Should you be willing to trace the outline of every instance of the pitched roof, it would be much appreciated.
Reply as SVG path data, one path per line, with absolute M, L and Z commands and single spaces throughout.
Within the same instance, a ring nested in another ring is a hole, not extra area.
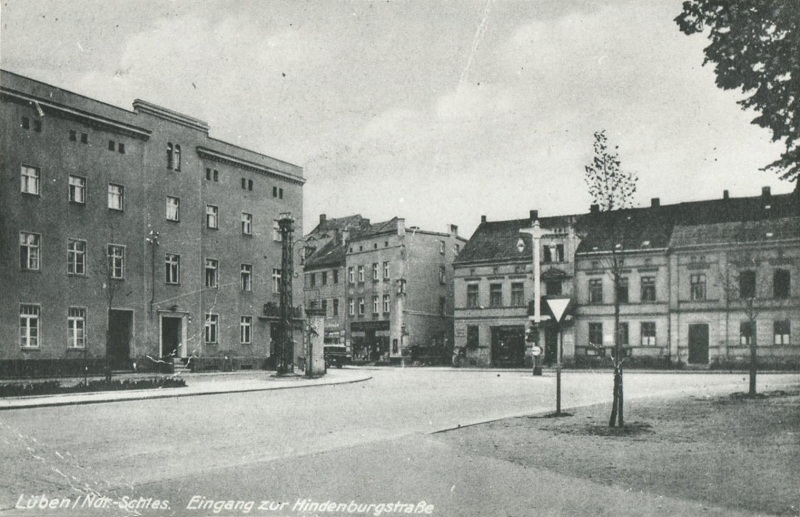
M 338 242 L 334 239 L 325 244 L 322 248 L 316 250 L 308 257 L 304 260 L 304 269 L 312 269 L 317 268 L 343 265 L 345 263 L 346 251 L 346 244 L 342 242 Z
M 454 264 L 477 262 L 525 261 L 531 261 L 531 235 L 519 232 L 523 229 L 528 229 L 532 226 L 529 218 L 503 221 L 489 222 L 482 222 L 475 231 L 454 262 Z M 545 217 L 539 219 L 540 225 L 545 231 L 549 228 L 566 228 L 581 216 L 569 215 L 565 216 Z M 521 253 L 517 247 L 517 243 L 521 237 L 526 245 Z
M 381 233 L 392 232 L 396 231 L 399 218 L 394 216 L 391 220 L 370 224 L 368 228 L 352 236 L 352 240 L 355 240 L 372 237 Z
M 318 224 L 306 237 L 325 232 L 331 232 L 337 230 L 362 230 L 368 228 L 370 224 L 369 219 L 365 219 L 359 214 L 352 215 L 339 218 L 326 219 Z
M 677 248 L 725 244 L 766 243 L 791 239 L 800 239 L 800 217 L 786 217 L 784 218 L 755 220 L 739 222 L 728 222 L 703 225 L 678 225 L 674 228 L 670 244 L 671 247 Z

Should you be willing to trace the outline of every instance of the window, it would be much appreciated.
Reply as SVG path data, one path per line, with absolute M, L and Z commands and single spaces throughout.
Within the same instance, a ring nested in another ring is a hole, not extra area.
M 348 283 L 352 284 L 355 283 L 354 267 L 350 266 L 352 267 L 348 267 Z
M 690 274 L 690 300 L 706 300 L 706 274 Z
M 348 312 L 349 316 L 353 317 L 355 314 L 355 304 L 354 299 L 350 298 L 348 300 Z
M 446 310 L 446 297 L 440 295 L 439 300 L 439 313 L 442 317 L 447 315 Z
M 273 222 L 273 241 L 278 242 L 282 241 L 280 226 L 279 222 L 275 219 Z
M 280 293 L 280 286 L 282 273 L 281 269 L 277 268 L 273 268 L 272 275 L 272 293 Z
M 108 184 L 108 207 L 109 209 L 122 211 L 124 208 L 124 187 L 120 185 L 112 184 Z
M 246 189 L 247 182 L 245 178 L 241 178 L 241 187 L 242 189 Z
M 274 199 L 275 198 L 277 198 L 278 194 L 277 187 L 273 186 L 273 191 L 272 191 Z
M 589 303 L 594 304 L 599 304 L 603 303 L 603 282 L 601 278 L 595 278 L 589 280 Z
M 378 296 L 374 296 L 372 297 L 373 305 L 373 314 L 376 315 L 380 312 L 380 303 L 379 298 Z
M 390 296 L 388 295 L 383 295 L 383 313 L 388 314 L 390 311 Z
M 545 282 L 546 290 L 546 295 L 550 296 L 562 295 L 562 280 L 549 280 Z
M 564 262 L 564 244 L 551 244 L 543 246 L 543 263 Z
M 447 281 L 446 271 L 446 267 L 444 266 L 440 266 L 439 275 L 439 282 L 441 285 L 445 285 Z
M 619 327 L 619 342 L 621 346 L 629 346 L 629 324 L 626 322 L 620 322 Z
M 390 272 L 389 263 L 390 262 L 387 261 L 383 262 L 383 278 L 385 279 L 389 279 L 390 277 Z
M 516 282 L 511 284 L 511 306 L 524 306 L 525 302 L 524 297 L 524 284 L 521 282 Z M 549 295 L 549 289 L 548 292 Z
M 499 307 L 503 305 L 502 294 L 502 284 L 490 284 L 490 307 Z
M 742 271 L 739 275 L 739 297 L 744 299 L 749 298 L 755 298 L 756 288 L 756 271 Z
M 439 242 L 439 253 L 443 255 L 445 254 L 446 244 L 446 242 L 442 240 L 440 241 Z
M 40 120 L 36 120 L 36 118 L 33 122 L 33 127 L 35 132 L 40 133 L 41 133 L 42 129 L 42 121 Z
M 240 273 L 241 281 L 241 290 L 247 292 L 252 292 L 252 273 L 253 269 L 252 265 L 248 264 L 242 264 Z
M 125 144 L 121 142 L 119 142 L 117 147 L 118 153 L 123 154 L 125 154 Z
M 467 308 L 478 308 L 479 304 L 479 284 L 467 284 Z
M 310 273 L 307 275 L 309 282 L 309 286 L 313 288 L 314 287 L 316 287 L 316 274 L 314 273 Z
M 620 303 L 628 303 L 629 299 L 628 278 L 619 278 L 617 289 L 617 301 Z
M 599 347 L 603 346 L 603 323 L 589 323 L 589 344 Z
M 253 218 L 252 214 L 242 212 L 241 221 L 242 234 L 247 235 L 252 235 L 252 222 Z
M 68 179 L 68 198 L 70 202 L 84 204 L 85 202 L 86 179 L 82 177 L 70 175 Z
M 77 132 L 74 130 L 70 130 L 69 133 L 69 140 L 74 142 L 77 141 Z M 27 121 L 27 119 L 23 119 L 23 122 Z M 27 127 L 23 127 L 26 128 L 27 130 Z M 25 126 L 25 124 L 22 125 Z
M 206 224 L 207 228 L 212 229 L 218 229 L 218 207 L 213 205 L 207 205 L 206 210 Z
M 380 280 L 379 279 L 379 264 L 377 263 L 373 263 L 372 266 L 372 277 L 374 281 Z
M 124 279 L 124 267 L 125 247 L 121 245 L 108 244 L 107 248 L 108 266 L 110 277 L 113 279 Z
M 167 144 L 167 152 L 166 163 L 167 169 L 172 169 L 173 167 L 173 156 L 174 152 L 173 149 L 173 145 L 170 141 Z
M 170 221 L 180 221 L 180 199 L 176 197 L 166 196 L 166 219 Z
M 328 311 L 327 312 L 328 306 L 328 301 L 327 299 L 323 299 L 322 302 L 322 309 L 324 313 L 325 317 L 327 317 Z
M 752 344 L 756 334 L 756 323 L 749 321 L 742 321 L 740 324 L 740 345 L 748 346 Z
M 181 146 L 177 143 L 174 147 L 173 160 L 173 168 L 177 171 L 181 171 Z
M 479 346 L 479 327 L 476 325 L 467 326 L 467 338 L 466 347 L 469 349 L 477 349 Z
M 205 319 L 204 332 L 205 343 L 217 343 L 218 336 L 219 318 L 219 314 L 207 314 Z
M 204 283 L 205 287 L 212 288 L 218 288 L 218 261 L 214 259 L 205 259 L 205 279 Z
M 641 302 L 651 302 L 656 301 L 656 295 L 655 276 L 645 276 L 641 278 Z
M 113 151 L 114 151 L 116 147 L 115 142 L 114 140 L 109 140 L 108 143 L 108 150 Z
M 215 169 L 214 168 L 212 179 L 213 177 L 213 182 L 219 182 L 219 171 Z
M 365 314 L 365 301 L 363 297 L 359 297 L 358 300 L 358 314 L 362 316 Z
M 20 307 L 20 346 L 24 348 L 38 348 L 39 344 L 39 323 L 40 307 L 37 305 L 23 304 Z
M 252 322 L 252 316 L 242 316 L 240 319 L 240 340 L 241 344 L 251 344 Z
M 321 274 L 321 284 L 323 285 L 327 285 L 328 281 L 328 275 L 327 271 L 323 271 Z
M 74 239 L 68 239 L 68 274 L 75 275 L 86 275 L 86 241 Z
M 334 298 L 333 300 L 332 298 L 332 316 L 336 318 L 339 314 L 339 300 L 338 298 Z
M 88 144 L 88 134 L 86 133 L 81 133 L 81 143 L 84 144 Z
M 364 267 L 363 265 L 359 265 L 358 268 L 358 281 L 360 282 L 364 282 Z
M 20 245 L 20 269 L 25 270 L 32 271 L 40 269 L 40 244 L 41 238 L 39 234 L 23 232 L 20 232 L 20 237 L 19 241 Z
M 40 169 L 33 167 L 22 165 L 21 168 L 21 192 L 34 195 L 40 195 Z
M 278 194 L 279 199 L 283 199 L 283 188 L 279 188 L 278 191 L 279 196 Z
M 207 181 L 211 181 L 212 179 L 212 172 L 211 168 L 207 168 L 205 169 L 206 175 L 206 179 Z
M 774 321 L 774 345 L 789 345 L 791 340 L 790 339 L 790 320 L 785 320 L 781 321 Z
M 333 284 L 338 284 L 339 280 L 338 270 L 333 270 L 332 272 L 333 280 Z
M 86 330 L 86 308 L 69 307 L 68 312 L 68 348 L 85 348 Z
M 166 254 L 165 259 L 165 282 L 168 284 L 180 284 L 180 256 L 176 254 Z
M 652 346 L 656 345 L 656 326 L 655 322 L 641 322 L 641 342 L 643 346 Z
M 30 122 L 29 118 L 25 117 L 22 117 L 21 125 L 22 129 L 28 130 L 29 128 L 30 130 Z
M 247 189 L 250 191 L 254 190 L 253 189 L 253 180 L 248 180 Z
M 773 289 L 774 297 L 784 299 L 790 297 L 790 271 L 781 269 L 779 269 L 774 271 L 773 284 Z

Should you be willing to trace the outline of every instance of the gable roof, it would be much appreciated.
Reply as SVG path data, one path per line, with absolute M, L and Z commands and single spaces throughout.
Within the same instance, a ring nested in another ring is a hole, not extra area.
M 352 215 L 339 218 L 326 219 L 318 223 L 318 224 L 312 231 L 307 234 L 306 238 L 316 234 L 334 232 L 337 230 L 346 230 L 355 231 L 367 229 L 370 224 L 369 219 L 365 219 L 359 214 Z
M 355 235 L 353 235 L 351 240 L 358 240 L 368 238 L 385 233 L 392 233 L 397 231 L 397 229 L 399 218 L 394 216 L 391 220 L 370 224 L 369 227 Z
M 791 239 L 800 240 L 800 217 L 783 217 L 785 218 L 754 220 L 739 222 L 727 222 L 704 225 L 678 225 L 674 228 L 670 246 L 674 248 L 681 248 L 698 247 L 710 245 L 731 244 L 766 243 L 782 241 Z
M 346 254 L 346 244 L 343 242 L 339 242 L 335 239 L 328 242 L 321 248 L 315 251 L 308 257 L 304 260 L 304 270 L 319 268 L 344 265 Z

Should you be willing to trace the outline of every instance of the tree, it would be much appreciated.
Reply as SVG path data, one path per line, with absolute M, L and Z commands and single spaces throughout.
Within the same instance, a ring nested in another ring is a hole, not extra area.
M 602 250 L 608 253 L 605 266 L 612 280 L 613 286 L 614 320 L 614 351 L 612 355 L 614 370 L 614 380 L 612 409 L 609 426 L 624 426 L 623 364 L 624 360 L 620 332 L 620 289 L 623 283 L 623 262 L 622 255 L 624 251 L 625 233 L 630 218 L 622 209 L 631 207 L 637 186 L 638 178 L 634 172 L 621 170 L 617 149 L 610 151 L 604 130 L 595 132 L 594 157 L 590 165 L 585 166 L 585 179 L 594 202 L 603 211 L 619 210 L 618 217 L 605 218 L 607 223 L 602 232 Z
M 716 85 L 725 90 L 741 90 L 747 96 L 738 102 L 743 109 L 753 109 L 760 114 L 751 122 L 771 131 L 773 141 L 784 140 L 785 150 L 779 159 L 765 166 L 762 170 L 774 170 L 782 179 L 799 182 L 795 188 L 800 188 L 800 146 L 797 141 L 800 134 L 800 58 L 800 10 L 796 2 L 784 0 L 690 0 L 683 2 L 683 12 L 674 19 L 683 33 L 690 35 L 707 32 L 711 43 L 705 49 L 704 64 L 715 63 Z

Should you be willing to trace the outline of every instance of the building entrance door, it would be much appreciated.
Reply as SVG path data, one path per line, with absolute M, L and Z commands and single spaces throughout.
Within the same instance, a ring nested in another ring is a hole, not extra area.
M 492 366 L 507 367 L 523 367 L 525 364 L 525 326 L 508 326 L 506 327 L 492 327 L 492 337 L 491 356 Z
M 544 364 L 548 366 L 554 365 L 558 359 L 558 339 L 559 339 L 557 327 L 548 325 L 544 329 L 545 340 L 544 357 Z
M 108 314 L 108 338 L 106 346 L 106 356 L 109 361 L 111 369 L 116 370 L 126 370 L 130 368 L 130 346 L 132 338 L 133 322 L 133 311 L 127 310 L 115 310 L 111 309 Z
M 707 365 L 709 361 L 709 330 L 707 324 L 693 324 L 689 326 L 689 351 L 688 364 L 700 364 Z
M 182 357 L 182 327 L 183 317 L 166 316 L 162 315 L 161 320 L 161 357 Z

